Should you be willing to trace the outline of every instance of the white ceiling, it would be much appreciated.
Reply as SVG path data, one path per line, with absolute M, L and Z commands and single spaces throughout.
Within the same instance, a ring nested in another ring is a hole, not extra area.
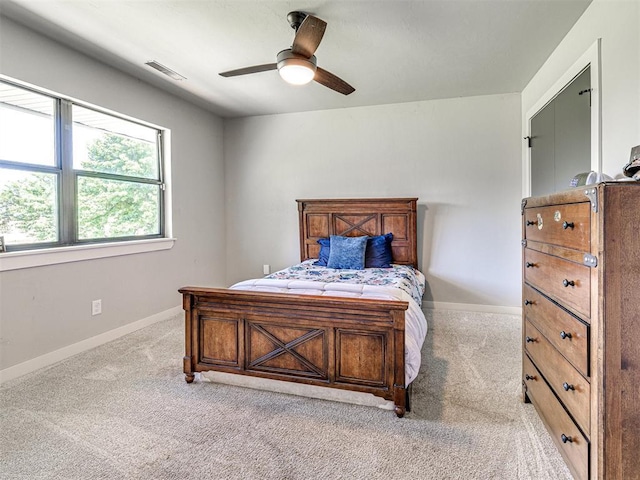
M 521 91 L 587 7 L 591 0 L 472 0 L 378 1 L 356 0 L 329 1 L 163 0 L 0 0 L 0 13 L 146 81 L 193 101 L 223 117 L 233 117 L 361 106 Z M 300 87 L 288 85 L 273 71 L 231 78 L 219 77 L 219 72 L 252 65 L 275 62 L 276 53 L 292 44 L 294 33 L 286 20 L 287 12 L 300 10 L 316 15 L 329 24 L 316 54 L 318 65 L 342 78 L 357 89 L 352 95 L 344 96 L 315 83 Z M 152 59 L 185 76 L 186 80 L 174 81 L 144 64 Z

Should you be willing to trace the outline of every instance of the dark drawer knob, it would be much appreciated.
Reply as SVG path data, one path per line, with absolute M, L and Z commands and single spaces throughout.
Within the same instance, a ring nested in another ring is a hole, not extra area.
M 530 268 L 535 267 L 535 263 L 530 262 L 526 262 L 526 265 L 525 263 L 526 268 Z
M 575 286 L 575 282 L 572 280 L 564 279 L 563 282 L 564 287 Z
M 562 434 L 561 437 L 561 439 L 563 443 L 568 443 L 566 442 L 572 443 L 573 441 L 572 437 L 571 436 L 567 436 L 564 434 Z
M 528 343 L 533 343 L 535 341 L 534 338 L 527 336 L 526 335 L 525 340 Z
M 569 229 L 574 229 L 574 222 L 570 222 L 564 221 L 562 226 L 564 230 L 571 228 Z
M 571 339 L 572 337 L 571 333 L 568 333 L 564 331 L 561 331 L 560 334 L 561 338 L 564 339 Z
M 535 303 L 532 301 L 527 299 L 526 298 L 524 302 L 525 306 L 529 305 L 533 305 Z
M 536 225 L 538 222 L 537 221 L 527 220 L 526 225 L 529 226 Z
M 562 385 L 564 390 L 567 391 L 571 390 L 575 390 L 574 386 L 565 382 Z
M 525 380 L 534 380 L 535 378 L 536 377 L 528 374 L 525 375 Z

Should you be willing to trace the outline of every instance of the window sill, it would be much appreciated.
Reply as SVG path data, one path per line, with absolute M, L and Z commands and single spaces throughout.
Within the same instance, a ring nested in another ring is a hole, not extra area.
M 0 272 L 20 269 L 103 258 L 172 249 L 175 242 L 175 238 L 163 238 L 161 239 L 139 240 L 122 242 L 60 247 L 35 250 L 0 253 Z

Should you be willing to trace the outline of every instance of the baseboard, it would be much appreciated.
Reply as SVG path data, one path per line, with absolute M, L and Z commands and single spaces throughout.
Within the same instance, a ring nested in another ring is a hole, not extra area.
M 73 344 L 5 369 L 0 371 L 0 384 L 38 370 L 49 366 L 73 356 L 112 341 L 133 332 L 153 324 L 173 317 L 179 314 L 182 310 L 182 306 L 177 306 L 134 322 Z
M 471 311 L 475 312 L 507 314 L 522 315 L 522 307 L 497 306 L 493 305 L 469 304 L 443 302 L 423 301 L 423 309 L 440 310 Z

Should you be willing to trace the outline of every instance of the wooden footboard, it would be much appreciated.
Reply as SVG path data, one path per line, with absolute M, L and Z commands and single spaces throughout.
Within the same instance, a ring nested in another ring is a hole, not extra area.
M 405 312 L 408 307 L 408 302 L 335 297 L 253 292 L 234 290 L 193 287 L 186 287 L 179 290 L 183 295 L 183 305 L 185 312 L 185 344 L 184 371 L 187 383 L 193 381 L 195 372 L 219 371 L 370 393 L 394 402 L 396 414 L 402 418 L 407 408 L 404 356 L 405 336 Z

